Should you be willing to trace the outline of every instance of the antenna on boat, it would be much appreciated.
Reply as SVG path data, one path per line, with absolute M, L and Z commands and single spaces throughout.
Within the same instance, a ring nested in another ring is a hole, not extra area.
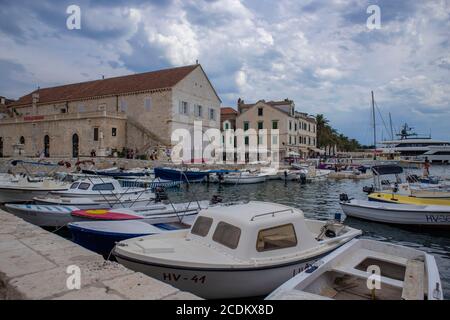
M 389 119 L 390 125 L 391 139 L 394 140 L 394 133 L 393 129 L 392 120 L 391 114 L 389 111 Z
M 375 114 L 375 108 L 374 93 L 375 92 L 371 91 L 372 101 L 372 109 L 373 127 L 374 145 L 374 160 L 376 160 L 376 131 Z

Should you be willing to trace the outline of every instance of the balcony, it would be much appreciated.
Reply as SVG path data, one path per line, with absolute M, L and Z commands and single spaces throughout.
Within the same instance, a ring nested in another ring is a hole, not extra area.
M 127 117 L 124 112 L 93 111 L 95 112 L 69 113 L 60 113 L 48 115 L 33 115 L 17 116 L 10 118 L 5 118 L 0 120 L 0 124 L 30 123 L 42 122 L 53 121 L 61 121 L 85 119 L 102 118 L 123 119 L 124 121 Z

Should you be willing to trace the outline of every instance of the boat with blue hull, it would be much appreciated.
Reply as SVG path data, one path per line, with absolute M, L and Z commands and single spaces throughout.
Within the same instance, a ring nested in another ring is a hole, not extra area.
M 155 168 L 154 171 L 155 177 L 165 180 L 177 181 L 192 182 L 200 182 L 204 180 L 208 176 L 209 172 L 205 171 L 182 170 L 169 168 Z
M 188 217 L 183 218 L 181 222 L 171 222 L 155 224 L 153 225 L 147 222 L 134 220 L 122 221 L 92 221 L 74 222 L 67 225 L 72 235 L 72 241 L 92 251 L 96 252 L 105 256 L 109 256 L 110 252 L 118 242 L 132 238 L 145 236 L 153 234 L 158 234 L 175 230 L 186 229 L 192 225 L 193 217 Z

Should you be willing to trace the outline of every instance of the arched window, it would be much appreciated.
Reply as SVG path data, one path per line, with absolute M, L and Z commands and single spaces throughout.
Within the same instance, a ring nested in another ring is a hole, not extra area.
M 22 135 L 19 140 L 20 144 L 24 145 L 25 143 L 25 139 Z

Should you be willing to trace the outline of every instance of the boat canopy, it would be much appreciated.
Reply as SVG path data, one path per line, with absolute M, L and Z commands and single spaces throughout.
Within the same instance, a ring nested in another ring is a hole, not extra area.
M 403 173 L 403 168 L 399 166 L 395 165 L 378 165 L 372 167 L 372 170 L 375 175 L 382 175 L 399 174 Z

